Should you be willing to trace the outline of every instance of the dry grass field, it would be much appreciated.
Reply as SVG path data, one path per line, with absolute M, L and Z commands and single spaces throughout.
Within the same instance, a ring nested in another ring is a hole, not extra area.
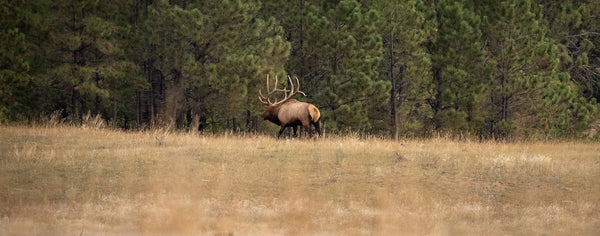
M 314 140 L 279 140 L 265 136 L 206 136 L 156 131 L 126 132 L 103 129 L 67 127 L 26 127 L 0 126 L 0 235 L 600 235 L 600 147 L 599 143 L 569 142 L 497 143 L 461 142 L 444 139 L 390 141 L 349 137 Z

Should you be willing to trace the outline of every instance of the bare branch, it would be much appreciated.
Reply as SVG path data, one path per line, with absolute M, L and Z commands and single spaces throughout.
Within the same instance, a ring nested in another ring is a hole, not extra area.
M 574 35 L 568 35 L 563 37 L 565 38 L 569 38 L 580 37 L 585 36 L 589 34 L 596 35 L 600 35 L 600 33 L 596 32 L 587 32 L 583 33 Z

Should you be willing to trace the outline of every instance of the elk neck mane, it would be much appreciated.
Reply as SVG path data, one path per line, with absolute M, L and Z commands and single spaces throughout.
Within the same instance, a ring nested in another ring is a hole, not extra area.
M 280 108 L 286 104 L 294 103 L 299 102 L 298 100 L 294 99 L 289 99 L 289 100 L 283 103 L 284 104 L 280 104 L 273 106 L 267 106 L 266 109 L 267 109 L 265 113 L 263 114 L 263 118 L 264 120 L 268 120 L 276 124 L 277 125 L 281 125 L 281 121 L 280 121 L 278 116 Z

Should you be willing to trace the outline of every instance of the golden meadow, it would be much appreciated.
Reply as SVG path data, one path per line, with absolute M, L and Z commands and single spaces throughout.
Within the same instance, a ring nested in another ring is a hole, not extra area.
M 157 130 L 138 132 L 126 132 L 107 129 L 66 126 L 5 126 L 0 126 L 0 235 L 541 235 L 600 235 L 600 144 L 591 142 L 537 142 L 515 143 L 457 141 L 444 138 L 392 141 L 373 138 L 340 137 L 315 139 L 275 139 L 271 136 L 253 135 L 230 135 L 208 136 Z

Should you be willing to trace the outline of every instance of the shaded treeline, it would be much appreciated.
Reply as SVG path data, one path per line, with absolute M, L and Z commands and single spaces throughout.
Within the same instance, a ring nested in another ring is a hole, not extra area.
M 209 132 L 253 132 L 272 128 L 258 118 L 264 109 L 257 97 L 259 88 L 264 88 L 267 74 L 284 78 L 288 75 L 297 76 L 307 97 L 297 98 L 319 106 L 326 132 L 356 132 L 387 135 L 394 137 L 422 137 L 437 133 L 477 136 L 483 138 L 528 137 L 571 137 L 580 135 L 600 116 L 596 101 L 600 96 L 600 5 L 599 1 L 491 0 L 358 1 L 354 0 L 329 1 L 317 0 L 272 1 L 122 0 L 104 1 L 17 0 L 0 2 L 2 28 L 0 34 L 0 122 L 31 121 L 59 110 L 63 118 L 78 124 L 85 113 L 100 114 L 112 126 L 131 129 L 165 126 Z

